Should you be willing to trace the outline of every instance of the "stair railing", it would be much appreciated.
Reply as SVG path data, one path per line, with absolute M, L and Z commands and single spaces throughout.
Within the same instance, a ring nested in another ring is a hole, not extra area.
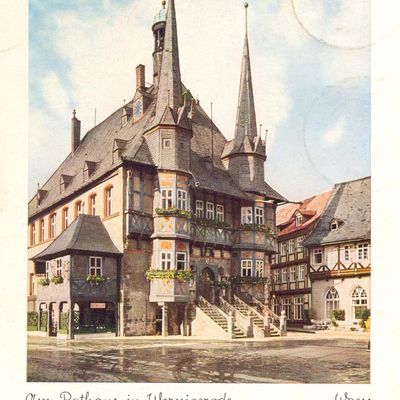
M 219 297 L 220 306 L 223 311 L 228 314 L 232 312 L 235 317 L 235 325 L 247 335 L 248 334 L 249 322 L 247 316 L 243 314 L 231 304 L 221 297 Z M 250 328 L 254 329 L 254 325 Z
M 263 312 L 267 312 L 270 317 L 273 325 L 279 329 L 280 323 L 280 319 L 278 315 L 276 314 L 264 304 L 259 301 L 259 300 L 252 296 L 251 295 L 252 301 L 252 302 L 258 306 L 262 311 Z
M 224 318 L 227 320 L 228 318 L 228 314 L 226 313 L 218 307 L 212 304 L 206 300 L 203 296 L 199 296 L 199 305 L 201 309 L 202 307 L 202 306 L 206 308 L 207 307 L 212 309 L 214 313 L 218 313 Z

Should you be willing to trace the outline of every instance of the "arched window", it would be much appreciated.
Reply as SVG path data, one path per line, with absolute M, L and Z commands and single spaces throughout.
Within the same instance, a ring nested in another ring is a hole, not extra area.
M 367 294 L 365 290 L 361 287 L 357 286 L 352 293 L 352 318 L 355 319 L 360 319 L 361 317 L 360 313 L 364 310 L 367 309 Z
M 332 318 L 332 314 L 333 310 L 339 309 L 339 295 L 337 291 L 333 286 L 332 288 L 330 288 L 326 295 L 325 302 L 325 318 L 328 319 Z

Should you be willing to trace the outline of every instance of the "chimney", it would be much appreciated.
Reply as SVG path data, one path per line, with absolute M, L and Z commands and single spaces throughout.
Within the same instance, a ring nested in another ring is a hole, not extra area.
M 136 68 L 136 88 L 137 90 L 144 89 L 145 87 L 145 66 L 141 64 L 139 64 Z
M 78 147 L 80 143 L 80 139 L 81 121 L 76 118 L 76 111 L 74 108 L 73 112 L 73 116 L 71 120 L 71 153 L 74 153 Z

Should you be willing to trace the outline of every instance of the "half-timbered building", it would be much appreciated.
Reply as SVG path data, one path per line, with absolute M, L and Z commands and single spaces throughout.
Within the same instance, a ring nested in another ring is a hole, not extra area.
M 309 254 L 308 250 L 303 245 L 303 240 L 313 229 L 320 217 L 330 195 L 329 191 L 306 199 L 299 203 L 286 204 L 278 207 L 276 220 L 277 225 L 278 253 L 272 256 L 271 271 L 271 299 L 270 304 L 275 313 L 279 315 L 283 309 L 287 317 L 289 325 L 302 325 L 310 321 L 311 299 L 311 288 Z
M 71 134 L 71 152 L 29 203 L 29 308 L 47 316 L 47 334 L 58 334 L 62 315 L 70 314 L 67 330 L 69 337 L 96 324 L 100 314 L 115 322 L 116 333 L 123 335 L 181 334 L 240 337 L 265 333 L 263 317 L 271 311 L 266 306 L 271 255 L 276 251 L 275 213 L 277 204 L 287 201 L 264 181 L 264 165 L 266 158 L 266 144 L 257 131 L 247 31 L 245 35 L 236 123 L 232 141 L 226 139 L 181 81 L 176 18 L 174 0 L 169 0 L 156 15 L 152 25 L 154 39 L 152 84 L 146 84 L 145 67 L 140 64 L 136 69 L 136 88 L 130 101 L 92 129 L 81 139 L 80 122 L 73 111 Z M 85 234 L 79 233 L 79 227 L 90 225 Z
M 325 209 L 312 233 L 304 240 L 303 244 L 310 253 L 310 278 L 312 285 L 312 307 L 315 320 L 331 321 L 333 310 L 343 310 L 340 317 L 345 325 L 357 324 L 362 311 L 370 308 L 371 242 L 371 181 L 370 177 L 337 184 L 334 187 Z

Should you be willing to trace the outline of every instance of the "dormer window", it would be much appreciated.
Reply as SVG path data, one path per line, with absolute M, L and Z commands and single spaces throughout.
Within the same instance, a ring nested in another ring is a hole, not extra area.
M 88 180 L 89 180 L 95 169 L 96 165 L 96 163 L 91 161 L 87 161 L 87 159 L 84 164 L 83 173 L 83 180 L 84 182 Z
M 339 220 L 333 219 L 331 222 L 330 226 L 330 230 L 333 231 L 338 229 L 340 225 L 340 224 Z
M 301 226 L 303 222 L 303 218 L 302 214 L 298 213 L 296 215 L 295 223 L 296 227 L 297 227 Z
M 60 178 L 60 193 L 64 193 L 66 189 L 72 180 L 73 177 L 68 175 L 66 175 L 62 174 Z

